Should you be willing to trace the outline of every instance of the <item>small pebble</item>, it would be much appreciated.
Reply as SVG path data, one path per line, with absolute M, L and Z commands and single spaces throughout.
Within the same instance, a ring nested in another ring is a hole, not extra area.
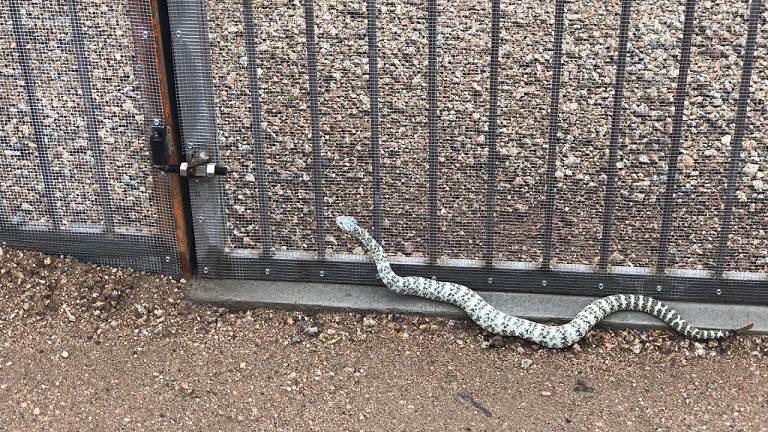
M 402 328 L 400 324 L 395 322 L 391 322 L 391 321 L 386 324 L 386 326 L 387 328 L 394 331 L 398 331 Z
M 705 345 L 697 342 L 695 343 L 694 344 L 694 355 L 698 357 L 704 356 L 706 354 Z
M 552 394 L 551 392 L 547 391 L 542 391 L 541 394 L 543 396 L 551 396 Z
M 291 337 L 290 342 L 293 344 L 297 344 L 301 342 L 301 340 L 297 335 L 296 337 L 295 335 Z
M 489 340 L 490 347 L 495 348 L 501 348 L 505 347 L 506 343 L 506 341 L 502 336 L 496 335 Z
M 69 356 L 69 354 L 66 350 L 61 352 L 61 357 L 66 358 L 70 357 Z
M 595 389 L 587 384 L 584 380 L 580 379 L 577 379 L 575 388 L 574 389 L 575 392 L 588 393 L 594 393 Z
M 691 169 L 694 165 L 694 159 L 690 156 L 686 154 L 685 154 L 681 156 L 680 161 L 684 168 L 687 169 Z

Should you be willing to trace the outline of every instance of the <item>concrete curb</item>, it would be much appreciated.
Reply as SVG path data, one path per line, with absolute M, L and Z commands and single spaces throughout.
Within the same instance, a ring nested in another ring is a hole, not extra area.
M 372 286 L 243 280 L 237 279 L 214 279 L 194 278 L 190 298 L 194 302 L 210 304 L 233 309 L 268 308 L 313 311 L 373 312 L 415 314 L 447 317 L 457 319 L 468 319 L 464 311 L 455 306 L 416 297 L 397 294 L 383 287 Z M 561 322 L 570 320 L 585 306 L 596 298 L 591 297 L 517 293 L 480 292 L 482 297 L 504 313 L 537 321 Z M 724 329 L 737 327 L 747 322 L 754 322 L 754 329 L 748 333 L 768 333 L 768 306 L 697 303 L 670 301 L 670 305 L 692 324 L 701 328 Z M 611 327 L 626 328 L 669 328 L 666 324 L 652 316 L 636 312 L 619 312 L 606 318 L 601 324 Z

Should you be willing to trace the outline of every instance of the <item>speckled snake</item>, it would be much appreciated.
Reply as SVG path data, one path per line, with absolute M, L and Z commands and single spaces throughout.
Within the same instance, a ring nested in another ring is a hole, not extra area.
M 400 277 L 392 271 L 385 251 L 364 229 L 359 226 L 354 218 L 347 216 L 340 216 L 335 220 L 342 230 L 360 240 L 368 250 L 374 261 L 380 278 L 389 289 L 397 293 L 411 295 L 453 304 L 463 309 L 475 323 L 487 331 L 504 336 L 512 336 L 522 338 L 549 348 L 565 348 L 579 341 L 590 329 L 607 316 L 619 311 L 637 311 L 650 314 L 660 319 L 688 338 L 701 340 L 726 338 L 734 336 L 751 328 L 752 322 L 731 330 L 711 330 L 699 329 L 688 324 L 680 315 L 667 305 L 650 297 L 641 295 L 612 295 L 596 300 L 581 310 L 573 320 L 560 326 L 551 326 L 508 315 L 491 306 L 476 293 L 465 286 L 449 282 L 442 282 L 421 277 Z

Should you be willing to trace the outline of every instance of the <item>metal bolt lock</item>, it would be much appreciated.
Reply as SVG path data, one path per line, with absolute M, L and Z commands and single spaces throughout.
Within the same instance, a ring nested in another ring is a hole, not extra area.
M 547 287 L 547 281 L 545 280 L 544 279 L 541 283 L 541 285 L 545 287 L 546 285 Z
M 320 271 L 319 273 L 320 277 L 324 277 L 325 274 L 324 271 Z
M 161 123 L 160 119 L 154 119 L 153 122 L 154 126 L 159 126 Z
M 488 281 L 489 284 L 492 284 L 493 283 L 493 279 L 489 277 L 487 281 Z
M 203 267 L 203 273 L 207 274 L 208 272 L 209 274 L 209 270 L 206 266 L 204 269 Z
M 432 276 L 431 278 L 432 280 L 436 280 L 436 276 Z
M 265 269 L 265 274 L 269 275 L 270 273 L 270 269 L 266 268 L 268 269 Z
M 718 296 L 722 294 L 722 290 L 721 289 L 717 289 L 716 292 L 716 293 Z
M 169 263 L 171 262 L 171 258 L 170 256 L 166 256 L 165 259 L 166 262 Z
M 143 30 L 142 37 L 146 39 L 149 37 L 149 32 L 145 30 L 144 32 Z
M 598 289 L 602 290 L 603 288 L 604 290 L 604 285 L 603 283 L 599 283 L 598 285 Z
M 659 292 L 663 291 L 662 290 L 662 286 L 661 285 L 657 285 L 656 287 L 656 291 Z
M 200 221 L 198 222 L 202 222 L 204 221 L 204 217 L 203 216 L 199 216 L 198 220 Z
M 180 30 L 176 32 L 176 36 L 179 37 L 181 37 L 182 33 Z

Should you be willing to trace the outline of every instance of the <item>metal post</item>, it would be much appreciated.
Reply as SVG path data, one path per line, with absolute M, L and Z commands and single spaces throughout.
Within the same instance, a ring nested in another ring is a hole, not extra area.
M 219 150 L 216 138 L 216 124 L 210 52 L 205 2 L 201 0 L 169 0 L 168 5 L 169 37 L 172 43 L 176 85 L 181 137 L 185 146 L 187 160 L 203 154 L 215 161 L 220 161 Z M 222 179 L 218 176 L 211 179 L 189 181 L 189 195 L 193 211 L 196 251 L 198 266 L 209 270 L 204 274 L 209 277 L 219 277 L 226 243 L 226 219 L 224 207 Z
M 498 87 L 499 75 L 500 23 L 501 19 L 500 0 L 493 0 L 491 7 L 491 41 L 489 99 L 489 116 L 488 131 L 486 138 L 488 149 L 488 157 L 486 179 L 486 222 L 485 226 L 486 234 L 484 263 L 488 267 L 493 267 L 494 251 L 494 223 L 496 188 L 497 149 L 498 113 Z
M 47 203 L 48 214 L 51 220 L 52 229 L 61 229 L 61 217 L 58 209 L 50 160 L 48 153 L 49 147 L 45 134 L 45 129 L 40 111 L 40 107 L 35 88 L 34 73 L 28 51 L 19 9 L 19 3 L 12 1 L 10 5 L 11 17 L 20 67 L 25 84 L 25 88 L 30 112 L 30 120 L 32 125 L 41 173 L 44 184 L 44 193 Z
M 430 264 L 436 264 L 438 256 L 437 250 L 439 230 L 438 211 L 438 174 L 439 114 L 438 115 L 437 94 L 437 0 L 428 0 L 428 7 L 428 101 L 429 105 L 428 112 L 429 135 L 428 140 L 429 191 L 428 202 L 429 235 L 427 244 L 428 254 Z
M 267 193 L 268 185 L 266 175 L 264 151 L 264 135 L 262 127 L 262 117 L 256 56 L 255 25 L 252 8 L 253 4 L 252 0 L 243 0 L 243 13 L 248 64 L 249 80 L 251 99 L 251 118 L 254 147 L 254 153 L 256 169 L 256 179 L 258 187 L 258 193 L 262 252 L 263 256 L 268 257 L 272 255 L 271 223 L 269 213 L 269 201 Z
M 555 180 L 558 134 L 559 104 L 562 70 L 562 53 L 564 18 L 565 0 L 557 0 L 555 6 L 554 38 L 552 60 L 552 74 L 549 129 L 549 141 L 547 163 L 546 192 L 544 214 L 544 223 L 542 237 L 542 246 L 543 250 L 541 268 L 549 269 L 551 265 L 554 202 L 555 194 Z
M 67 0 L 74 48 L 78 69 L 78 75 L 83 97 L 88 135 L 93 154 L 96 173 L 96 180 L 99 188 L 101 205 L 106 231 L 111 234 L 114 230 L 114 222 L 109 187 L 109 180 L 106 173 L 104 157 L 102 151 L 102 144 L 98 135 L 95 104 L 93 99 L 90 78 L 90 69 L 85 46 L 85 40 L 78 16 L 78 0 Z
M 377 15 L 375 0 L 367 0 L 368 25 L 367 29 L 368 37 L 369 81 L 370 103 L 371 139 L 370 147 L 372 170 L 373 210 L 373 236 L 380 244 L 382 240 L 382 227 L 383 223 L 382 208 L 381 179 L 379 108 L 378 65 Z
M 623 0 L 620 22 L 616 71 L 609 150 L 609 154 L 607 166 L 607 178 L 604 202 L 604 209 L 600 253 L 599 270 L 607 269 L 611 237 L 612 217 L 615 203 L 616 185 L 616 167 L 621 129 L 623 97 L 625 78 L 627 50 L 632 0 Z
M 717 277 L 722 277 L 725 266 L 728 250 L 728 239 L 730 234 L 733 208 L 740 164 L 739 163 L 740 155 L 742 150 L 748 104 L 750 96 L 750 85 L 754 61 L 754 56 L 758 27 L 763 8 L 762 0 L 751 0 L 750 13 L 747 37 L 742 70 L 734 133 L 731 150 L 729 173 L 728 175 L 725 202 L 719 235 L 715 272 Z
M 691 42 L 693 31 L 696 0 L 687 0 L 685 10 L 683 36 L 680 60 L 680 67 L 677 84 L 677 89 L 674 102 L 673 127 L 671 138 L 671 146 L 667 163 L 668 168 L 663 203 L 662 221 L 656 270 L 659 274 L 663 273 L 667 265 L 668 246 L 671 226 L 671 217 L 674 207 L 674 196 L 677 168 L 677 160 L 679 156 L 682 136 L 684 107 L 686 96 L 687 79 L 690 63 Z
M 325 234 L 323 192 L 323 170 L 321 134 L 319 124 L 320 119 L 318 97 L 318 87 L 316 41 L 314 15 L 314 2 L 310 0 L 304 0 L 305 13 L 309 91 L 311 126 L 312 158 L 315 214 L 317 251 L 319 260 L 325 257 Z

